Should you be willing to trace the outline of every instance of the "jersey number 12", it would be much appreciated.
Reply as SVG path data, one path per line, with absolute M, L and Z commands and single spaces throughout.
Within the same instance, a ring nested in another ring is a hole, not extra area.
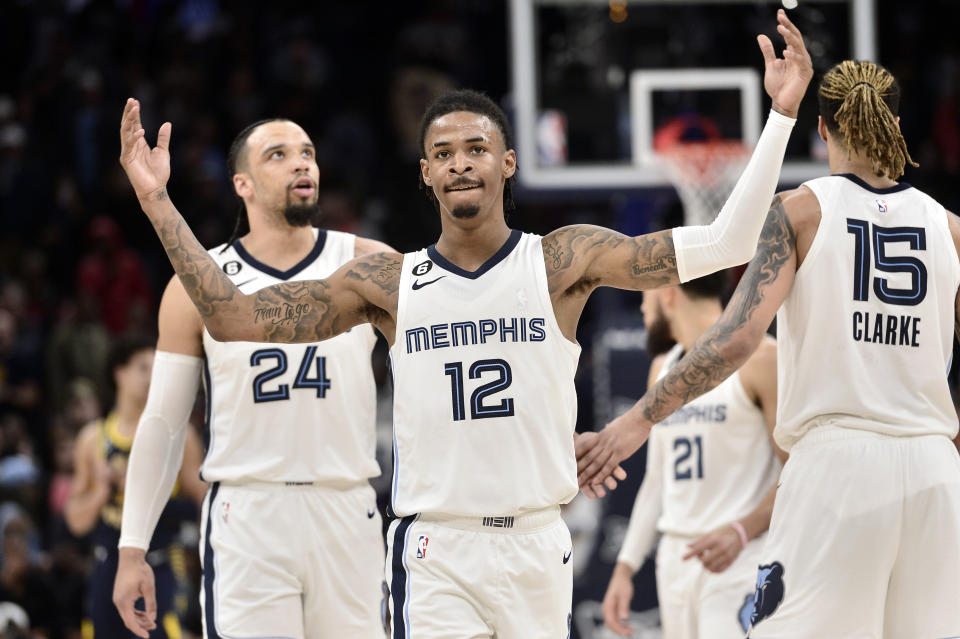
M 501 359 L 484 359 L 475 362 L 468 367 L 469 379 L 480 379 L 484 373 L 495 373 L 497 378 L 476 388 L 470 396 L 470 418 L 476 419 L 514 416 L 514 398 L 503 398 L 496 404 L 483 401 L 491 395 L 507 389 L 512 384 L 512 372 L 509 363 Z M 464 367 L 462 362 L 444 363 L 444 373 L 451 378 L 451 395 L 454 422 L 466 419 L 464 380 Z

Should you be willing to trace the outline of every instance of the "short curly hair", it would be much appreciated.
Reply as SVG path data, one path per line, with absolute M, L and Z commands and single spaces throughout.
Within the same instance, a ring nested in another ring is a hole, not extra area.
M 425 144 L 426 132 L 433 121 L 447 114 L 460 111 L 475 113 L 489 118 L 499 129 L 503 137 L 505 148 L 511 149 L 513 144 L 511 127 L 504 111 L 488 96 L 478 91 L 467 89 L 447 91 L 441 95 L 427 108 L 421 122 L 419 144 L 422 159 L 426 159 Z M 512 176 L 505 180 L 503 195 L 504 212 L 515 208 L 512 192 L 512 186 L 516 177 Z M 439 203 L 431 187 L 425 184 L 421 173 L 419 177 L 419 185 L 439 213 Z

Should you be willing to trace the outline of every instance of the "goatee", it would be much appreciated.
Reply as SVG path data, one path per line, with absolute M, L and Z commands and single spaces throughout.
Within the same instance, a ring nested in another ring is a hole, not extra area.
M 318 203 L 296 204 L 288 201 L 283 211 L 284 218 L 291 227 L 301 227 L 310 225 L 316 221 L 320 214 L 320 208 Z
M 480 211 L 479 205 L 474 204 L 470 205 L 459 205 L 453 208 L 451 212 L 452 216 L 459 219 L 469 219 L 478 215 Z

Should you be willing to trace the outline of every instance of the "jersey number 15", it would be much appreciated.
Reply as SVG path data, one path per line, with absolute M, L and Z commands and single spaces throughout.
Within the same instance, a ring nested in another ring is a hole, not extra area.
M 855 243 L 853 296 L 855 301 L 868 301 L 869 297 L 871 265 L 871 252 L 874 257 L 876 270 L 886 273 L 905 273 L 910 275 L 910 287 L 905 289 L 891 287 L 887 279 L 879 277 L 873 278 L 873 290 L 878 299 L 886 303 L 904 306 L 918 305 L 925 297 L 927 289 L 927 270 L 919 258 L 909 255 L 886 255 L 888 244 L 906 243 L 911 251 L 926 251 L 925 229 L 921 227 L 883 227 L 864 220 L 847 218 L 847 231 L 854 236 Z

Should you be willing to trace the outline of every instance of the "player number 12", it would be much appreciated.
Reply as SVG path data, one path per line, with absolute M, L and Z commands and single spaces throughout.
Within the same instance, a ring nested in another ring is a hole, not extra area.
M 509 363 L 501 359 L 487 359 L 476 361 L 468 367 L 469 379 L 477 379 L 482 377 L 484 373 L 495 373 L 497 378 L 476 388 L 470 396 L 470 418 L 476 419 L 514 416 L 514 398 L 502 398 L 498 404 L 484 403 L 486 398 L 509 387 L 512 382 L 512 371 Z M 454 421 L 466 420 L 463 362 L 452 362 L 444 364 L 444 373 L 451 378 L 451 393 L 453 416 Z

